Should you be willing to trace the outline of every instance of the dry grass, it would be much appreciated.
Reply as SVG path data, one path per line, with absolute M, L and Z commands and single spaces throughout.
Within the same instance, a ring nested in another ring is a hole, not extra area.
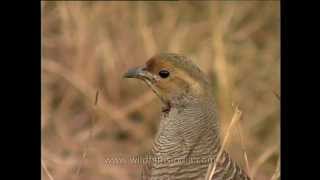
M 279 155 L 280 105 L 278 99 L 280 88 L 280 43 L 279 32 L 280 26 L 279 1 L 253 1 L 151 2 L 96 2 L 86 1 L 80 2 L 48 1 L 42 3 L 42 147 L 42 178 L 63 180 L 82 179 L 139 179 L 140 171 L 137 165 L 106 166 L 104 158 L 116 155 L 137 155 L 150 150 L 159 118 L 160 101 L 142 82 L 123 80 L 122 75 L 128 68 L 143 64 L 149 57 L 158 52 L 170 52 L 181 53 L 191 57 L 210 78 L 213 84 L 221 121 L 222 137 L 225 137 L 226 129 L 233 115 L 232 102 L 237 102 L 243 111 L 243 118 L 237 123 L 242 126 L 229 131 L 227 149 L 231 156 L 245 168 L 249 168 L 255 179 L 263 180 L 278 176 L 277 163 Z M 99 92 L 98 101 L 95 106 L 97 89 Z
M 210 163 L 205 180 L 212 180 L 212 178 L 215 172 L 217 164 L 220 160 L 222 153 L 227 143 L 231 132 L 234 125 L 241 119 L 242 115 L 242 111 L 240 110 L 239 109 L 237 105 L 234 112 L 234 114 L 230 123 L 228 126 L 225 136 L 223 139 L 222 145 L 220 151 L 219 151 L 217 156 L 214 162 Z

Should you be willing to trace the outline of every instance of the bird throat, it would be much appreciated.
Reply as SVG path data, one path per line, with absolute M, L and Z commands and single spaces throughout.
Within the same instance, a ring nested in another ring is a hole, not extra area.
M 170 101 L 162 96 L 160 92 L 159 93 L 158 89 L 156 89 L 152 82 L 151 82 L 148 80 L 144 80 L 145 82 L 151 89 L 159 98 L 163 104 L 163 105 L 161 109 L 162 113 L 168 114 L 170 111 L 172 106 Z

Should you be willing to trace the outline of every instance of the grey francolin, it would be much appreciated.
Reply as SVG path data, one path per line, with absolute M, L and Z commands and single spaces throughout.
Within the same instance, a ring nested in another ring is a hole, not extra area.
M 162 53 L 151 58 L 144 66 L 135 68 L 128 71 L 124 76 L 128 78 L 135 78 L 143 80 L 154 92 L 161 100 L 164 105 L 161 115 L 161 119 L 158 131 L 155 138 L 152 153 L 152 162 L 143 168 L 143 179 L 160 180 L 165 179 L 172 180 L 179 179 L 183 180 L 190 179 L 205 179 L 209 164 L 212 162 L 217 163 L 212 179 L 217 180 L 238 180 L 249 179 L 245 172 L 236 164 L 224 150 L 219 160 L 215 162 L 217 155 L 221 148 L 219 133 L 217 114 L 211 87 L 210 83 L 203 72 L 190 60 L 184 56 L 171 53 Z

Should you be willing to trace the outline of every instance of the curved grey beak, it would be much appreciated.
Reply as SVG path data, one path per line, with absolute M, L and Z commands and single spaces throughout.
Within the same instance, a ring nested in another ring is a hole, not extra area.
M 130 69 L 125 73 L 123 77 L 126 78 L 135 78 L 143 80 L 146 80 L 150 82 L 151 83 L 157 82 L 156 81 L 155 77 L 153 77 L 153 75 L 147 71 L 146 71 L 144 66 L 140 67 L 138 67 Z
M 122 77 L 127 78 L 140 78 L 140 79 L 146 76 L 144 70 L 143 72 L 143 68 L 141 67 L 138 67 L 130 69 L 124 74 L 124 76 Z

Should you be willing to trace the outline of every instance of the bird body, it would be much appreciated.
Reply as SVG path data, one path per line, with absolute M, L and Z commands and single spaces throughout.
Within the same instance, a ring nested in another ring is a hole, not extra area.
M 152 153 L 153 161 L 146 165 L 143 171 L 143 179 L 159 180 L 166 179 L 170 180 L 179 179 L 183 180 L 188 179 L 205 179 L 206 174 L 210 163 L 217 163 L 215 172 L 212 179 L 216 180 L 233 179 L 250 179 L 230 157 L 224 150 L 218 161 L 216 162 L 216 158 L 221 148 L 219 136 L 218 119 L 214 100 L 210 84 L 204 73 L 190 60 L 184 56 L 171 53 L 162 53 L 151 58 L 144 66 L 129 70 L 125 76 L 137 78 L 145 81 L 150 88 L 159 96 L 164 105 L 158 131 L 155 138 Z

